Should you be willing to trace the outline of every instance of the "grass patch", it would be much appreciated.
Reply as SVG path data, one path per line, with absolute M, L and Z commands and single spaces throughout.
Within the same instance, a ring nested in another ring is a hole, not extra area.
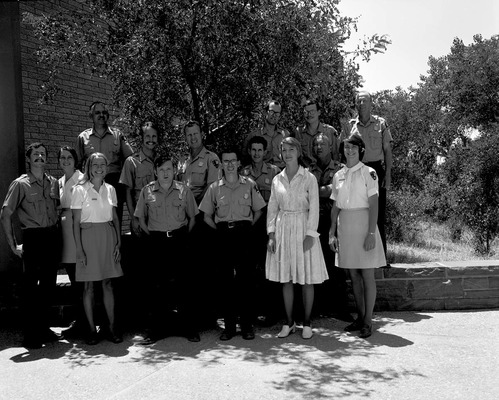
M 412 229 L 416 232 L 414 235 L 414 240 L 410 243 L 391 243 L 388 239 L 388 254 L 387 258 L 389 263 L 413 263 L 443 261 L 489 260 L 497 258 L 497 254 L 499 249 L 499 244 L 497 239 L 494 241 L 491 254 L 487 255 L 480 255 L 475 253 L 472 243 L 472 236 L 470 232 L 464 230 L 459 241 L 453 241 L 450 229 L 447 225 L 425 222 L 419 222 L 417 226 Z

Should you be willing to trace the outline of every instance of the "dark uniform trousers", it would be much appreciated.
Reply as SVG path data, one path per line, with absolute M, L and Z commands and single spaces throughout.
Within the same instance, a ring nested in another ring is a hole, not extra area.
M 385 188 L 381 186 L 381 182 L 382 183 L 385 177 L 385 169 L 381 161 L 377 161 L 375 162 L 367 162 L 364 164 L 374 169 L 375 169 L 377 175 L 379 180 L 379 188 L 378 211 L 378 215 L 377 224 L 381 237 L 384 250 L 386 256 L 387 252 L 386 237 L 385 227 L 386 209 L 387 194 Z
M 235 330 L 238 312 L 240 317 L 241 329 L 244 330 L 252 327 L 255 317 L 254 306 L 256 269 L 251 254 L 253 250 L 253 228 L 250 221 L 239 221 L 234 223 L 220 222 L 217 225 L 218 241 L 219 245 L 218 250 L 218 274 L 220 278 L 221 288 L 220 298 L 222 314 L 225 322 L 225 330 Z
M 187 283 L 192 276 L 190 257 L 188 253 L 188 228 L 185 226 L 174 231 L 166 232 L 150 231 L 147 248 L 149 262 L 147 268 L 149 273 L 150 285 L 149 300 L 151 307 L 149 327 L 154 330 L 163 330 L 172 326 L 164 326 L 166 315 L 174 310 L 179 311 L 181 320 L 185 329 L 191 329 L 196 321 L 193 314 L 191 285 Z M 169 321 L 175 323 L 179 321 Z
M 49 313 L 56 284 L 60 253 L 61 238 L 59 229 L 55 226 L 44 228 L 29 228 L 23 230 L 23 279 L 22 292 L 24 315 L 24 332 L 26 337 L 36 337 L 49 328 L 50 315 Z

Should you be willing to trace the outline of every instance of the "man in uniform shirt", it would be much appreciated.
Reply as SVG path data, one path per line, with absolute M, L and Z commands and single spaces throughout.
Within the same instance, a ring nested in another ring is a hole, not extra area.
M 315 136 L 321 133 L 328 137 L 330 144 L 330 152 L 334 160 L 339 160 L 338 150 L 339 146 L 338 137 L 338 132 L 331 126 L 320 122 L 321 108 L 319 102 L 312 100 L 307 100 L 303 106 L 303 111 L 305 119 L 305 125 L 298 127 L 293 135 L 300 141 L 302 148 L 302 157 L 306 167 L 310 165 L 315 161 L 313 153 L 313 147 L 312 142 Z
M 118 203 L 117 212 L 121 225 L 123 210 L 123 206 L 125 199 L 125 190 L 119 182 L 123 163 L 129 156 L 133 154 L 133 150 L 119 129 L 108 126 L 109 113 L 104 103 L 100 102 L 95 102 L 90 105 L 89 115 L 93 122 L 93 127 L 86 130 L 80 133 L 77 139 L 75 148 L 82 167 L 83 168 L 88 157 L 95 152 L 99 152 L 104 154 L 108 160 L 108 171 L 104 180 L 116 189 Z
M 2 207 L 0 219 L 9 245 L 13 253 L 23 259 L 23 289 L 22 293 L 24 314 L 23 319 L 24 340 L 23 345 L 28 348 L 40 348 L 46 341 L 57 340 L 61 337 L 49 329 L 48 314 L 51 297 L 55 288 L 60 252 L 58 248 L 60 244 L 59 231 L 57 226 L 58 216 L 57 209 L 59 196 L 58 181 L 45 172 L 47 157 L 46 147 L 41 143 L 33 143 L 26 149 L 26 157 L 29 164 L 29 171 L 12 182 L 10 186 Z M 18 216 L 23 234 L 23 244 L 17 244 L 12 224 L 12 216 L 15 212 Z
M 272 323 L 277 317 L 281 308 L 282 296 L 278 293 L 277 284 L 266 279 L 265 274 L 265 263 L 267 251 L 267 246 L 268 236 L 266 230 L 266 206 L 255 227 L 254 256 L 258 272 L 257 281 L 257 285 L 262 288 L 259 292 L 264 294 L 259 299 L 258 307 L 262 310 L 266 311 L 265 322 L 267 325 Z M 261 136 L 254 136 L 249 140 L 248 147 L 248 151 L 251 158 L 251 164 L 244 167 L 241 171 L 241 175 L 252 178 L 257 184 L 260 193 L 267 204 L 271 193 L 271 184 L 274 177 L 281 172 L 280 168 L 264 161 L 267 150 L 267 142 L 265 138 Z
M 226 150 L 222 155 L 223 177 L 210 185 L 200 205 L 199 209 L 204 212 L 204 220 L 208 226 L 217 232 L 220 256 L 218 262 L 221 277 L 222 305 L 225 328 L 219 340 L 230 340 L 236 333 L 236 325 L 237 311 L 240 311 L 241 330 L 243 339 L 251 341 L 255 337 L 253 327 L 254 317 L 254 291 L 255 269 L 251 259 L 253 226 L 259 219 L 266 204 L 259 192 L 254 181 L 238 174 L 239 160 L 236 150 Z
M 152 122 L 147 122 L 140 128 L 142 145 L 140 150 L 127 158 L 124 163 L 119 182 L 125 186 L 126 190 L 126 201 L 129 214 L 131 218 L 131 230 L 136 236 L 140 235 L 140 227 L 138 218 L 134 216 L 135 208 L 141 191 L 143 187 L 155 179 L 154 170 L 154 166 L 155 150 L 158 144 L 159 138 L 159 132 L 157 126 Z
M 200 308 L 199 315 L 203 318 L 200 325 L 211 326 L 216 325 L 217 317 L 215 304 L 216 290 L 216 284 L 213 273 L 215 260 L 213 249 L 215 243 L 210 231 L 203 221 L 202 211 L 196 217 L 196 224 L 190 236 L 190 241 L 196 244 L 192 255 L 193 259 L 192 290 L 196 297 L 191 300 Z M 206 148 L 203 143 L 203 136 L 199 122 L 192 120 L 184 125 L 183 130 L 186 142 L 189 148 L 189 155 L 180 161 L 178 167 L 177 180 L 181 181 L 189 187 L 194 195 L 198 207 L 209 185 L 218 179 L 220 171 L 220 162 L 218 156 Z
M 393 140 L 391 133 L 384 119 L 378 116 L 372 115 L 372 99 L 370 93 L 366 91 L 360 91 L 356 96 L 356 108 L 358 113 L 358 117 L 350 121 L 350 132 L 342 132 L 341 141 L 354 133 L 360 134 L 365 144 L 365 154 L 362 162 L 366 165 L 371 167 L 375 170 L 380 181 L 379 192 L 378 220 L 377 224 L 382 240 L 386 257 L 386 239 L 385 226 L 386 200 L 387 192 L 390 188 L 391 180 L 392 156 L 391 144 Z
M 326 313 L 333 311 L 335 316 L 342 320 L 351 321 L 352 319 L 350 315 L 347 311 L 348 307 L 348 299 L 345 271 L 335 267 L 335 255 L 329 247 L 329 231 L 331 224 L 331 216 L 332 201 L 330 200 L 331 190 L 331 186 L 335 173 L 342 167 L 339 160 L 333 160 L 330 150 L 330 142 L 327 135 L 320 133 L 314 137 L 312 142 L 313 148 L 313 154 L 315 161 L 310 165 L 309 170 L 316 178 L 319 186 L 319 200 L 320 210 L 318 231 L 320 235 L 320 240 L 323 253 L 330 279 L 320 285 L 319 296 L 318 302 L 322 311 Z
M 263 137 L 267 142 L 267 151 L 264 157 L 264 161 L 282 168 L 284 167 L 284 163 L 281 157 L 280 146 L 282 140 L 286 137 L 290 135 L 288 131 L 278 126 L 278 124 L 281 114 L 282 108 L 280 103 L 276 100 L 272 100 L 267 103 L 265 110 L 265 119 L 263 127 L 258 128 L 249 133 L 244 142 L 244 150 L 248 149 L 248 144 L 251 139 L 256 136 Z

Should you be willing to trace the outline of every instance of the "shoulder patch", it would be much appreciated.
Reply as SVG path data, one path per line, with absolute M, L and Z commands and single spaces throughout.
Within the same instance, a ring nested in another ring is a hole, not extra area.
M 375 181 L 377 180 L 377 176 L 375 171 L 371 171 L 370 174 L 373 180 Z
M 218 169 L 220 165 L 220 161 L 219 163 L 218 159 L 213 159 L 212 162 L 213 166 Z

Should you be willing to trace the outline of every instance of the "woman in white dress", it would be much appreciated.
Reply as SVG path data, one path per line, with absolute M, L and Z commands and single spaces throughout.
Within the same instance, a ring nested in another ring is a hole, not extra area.
M 358 315 L 357 319 L 345 328 L 345 331 L 360 331 L 360 337 L 366 338 L 372 335 L 372 318 L 376 296 L 375 269 L 386 265 L 386 261 L 379 231 L 377 227 L 378 201 L 378 180 L 375 170 L 367 166 L 361 162 L 365 151 L 365 145 L 361 137 L 357 134 L 353 134 L 340 144 L 340 153 L 346 158 L 346 166 L 336 173 L 333 179 L 331 199 L 335 202 L 331 212 L 331 226 L 329 236 L 329 242 L 331 249 L 337 253 L 337 267 L 349 269 Z
M 294 284 L 302 284 L 302 297 L 304 309 L 304 313 L 302 337 L 309 340 L 313 334 L 310 322 L 314 298 L 314 284 L 319 284 L 328 279 L 326 268 L 317 232 L 319 216 L 319 197 L 317 179 L 301 165 L 302 150 L 299 141 L 291 136 L 283 140 L 281 144 L 281 151 L 283 160 L 286 164 L 285 169 L 272 180 L 271 193 L 268 205 L 267 224 L 267 231 L 269 235 L 268 248 L 266 263 L 266 277 L 271 281 L 283 283 L 283 296 L 287 321 L 277 336 L 283 338 L 296 331 L 296 325 L 293 315 L 294 291 Z
M 83 174 L 75 167 L 78 163 L 78 159 L 76 151 L 70 146 L 64 146 L 59 149 L 58 158 L 59 164 L 64 174 L 59 180 L 59 192 L 61 207 L 60 219 L 62 234 L 62 242 L 61 265 L 65 268 L 71 283 L 71 288 L 73 300 L 75 305 L 80 304 L 81 290 L 81 285 L 76 284 L 75 277 L 76 255 L 76 248 L 73 231 L 73 220 L 71 208 L 71 201 L 74 188 L 83 177 Z M 82 328 L 81 324 L 84 323 L 78 313 L 78 318 L 70 324 L 69 328 L 63 331 L 64 337 L 69 337 L 77 335 Z

